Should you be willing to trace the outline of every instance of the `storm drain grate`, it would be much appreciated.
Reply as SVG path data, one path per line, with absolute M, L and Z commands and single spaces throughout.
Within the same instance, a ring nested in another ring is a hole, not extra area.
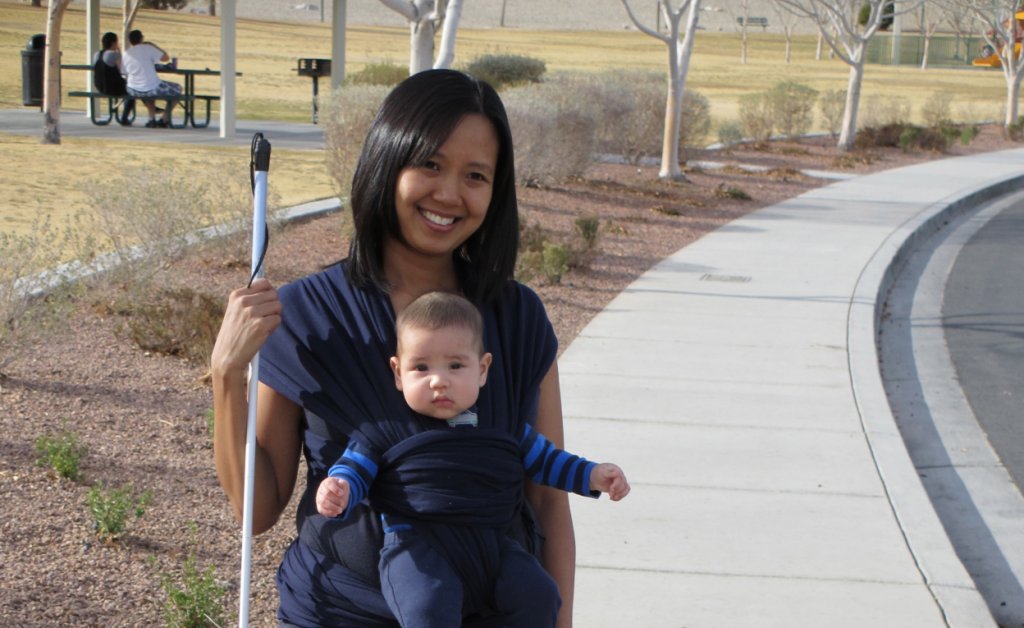
M 709 281 L 733 283 L 746 283 L 751 281 L 751 277 L 747 276 L 732 275 L 714 274 L 706 273 L 699 279 L 702 281 Z

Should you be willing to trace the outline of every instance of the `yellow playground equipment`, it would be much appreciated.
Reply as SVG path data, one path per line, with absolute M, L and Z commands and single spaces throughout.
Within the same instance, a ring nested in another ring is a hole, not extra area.
M 997 68 L 1002 66 L 1000 54 L 1003 45 L 999 45 L 999 50 L 994 50 L 991 45 L 985 45 L 982 49 L 981 56 L 972 60 L 972 66 Z M 1022 33 L 1024 33 L 1024 11 L 1015 12 L 1013 23 L 1014 51 L 1015 56 L 1019 57 L 1021 50 Z

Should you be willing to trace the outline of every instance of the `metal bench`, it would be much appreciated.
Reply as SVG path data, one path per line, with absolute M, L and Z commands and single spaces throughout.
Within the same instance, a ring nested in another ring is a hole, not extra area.
M 765 17 L 748 17 L 746 20 L 746 26 L 760 26 L 764 33 L 768 25 L 768 19 Z M 744 26 L 744 17 L 741 16 L 736 18 L 737 24 Z

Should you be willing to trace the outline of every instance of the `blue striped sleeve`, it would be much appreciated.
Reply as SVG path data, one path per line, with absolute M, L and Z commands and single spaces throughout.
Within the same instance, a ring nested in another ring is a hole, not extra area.
M 526 424 L 520 439 L 520 446 L 526 474 L 530 479 L 539 484 L 590 497 L 600 497 L 600 491 L 589 491 L 591 473 L 597 464 L 557 448 L 544 436 Z
M 328 470 L 328 476 L 347 480 L 350 486 L 349 498 L 346 508 L 339 517 L 342 520 L 346 519 L 354 506 L 365 499 L 378 471 L 376 457 L 371 450 L 354 440 L 350 440 L 347 448 L 338 461 Z

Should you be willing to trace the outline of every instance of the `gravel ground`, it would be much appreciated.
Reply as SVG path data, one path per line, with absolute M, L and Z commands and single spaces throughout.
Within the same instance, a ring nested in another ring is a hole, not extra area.
M 125 339 L 123 317 L 99 294 L 84 297 L 75 318 L 35 342 L 0 375 L 0 491 L 5 511 L 0 531 L 0 626 L 151 626 L 162 622 L 162 578 L 180 573 L 186 557 L 193 554 L 200 569 L 213 567 L 216 579 L 229 590 L 223 601 L 230 624 L 237 608 L 239 530 L 215 477 L 207 421 L 212 395 L 203 381 L 205 366 L 144 351 Z M 752 173 L 739 167 L 687 171 L 688 184 L 659 181 L 654 168 L 595 163 L 583 179 L 543 189 L 520 190 L 523 223 L 541 225 L 551 237 L 570 236 L 577 216 L 597 216 L 602 226 L 596 255 L 588 267 L 569 272 L 560 283 L 534 285 L 547 307 L 563 348 L 622 289 L 657 261 L 734 218 L 828 182 L 799 175 L 799 169 L 835 169 L 839 155 L 827 138 L 777 143 L 762 151 L 743 146 L 728 152 L 702 151 L 690 159 L 768 166 L 768 172 Z M 267 274 L 275 283 L 284 283 L 338 259 L 346 248 L 337 214 L 290 226 L 272 237 Z M 130 520 L 125 536 L 113 543 L 97 539 L 85 497 L 95 482 L 153 492 L 152 502 L 140 518 Z M 253 567 L 252 626 L 275 626 L 276 593 L 272 579 L 281 554 L 293 536 L 292 504 L 275 528 L 255 540 Z M 193 256 L 169 269 L 181 282 L 221 298 L 246 280 L 247 260 Z M 60 480 L 36 463 L 35 440 L 58 433 L 65 425 L 88 447 L 79 481 Z M 937 157 L 890 149 L 852 155 L 850 172 L 871 172 Z M 952 148 L 955 155 L 1012 147 L 996 129 L 987 128 L 972 145 Z M 723 190 L 742 189 L 751 200 L 738 200 Z

